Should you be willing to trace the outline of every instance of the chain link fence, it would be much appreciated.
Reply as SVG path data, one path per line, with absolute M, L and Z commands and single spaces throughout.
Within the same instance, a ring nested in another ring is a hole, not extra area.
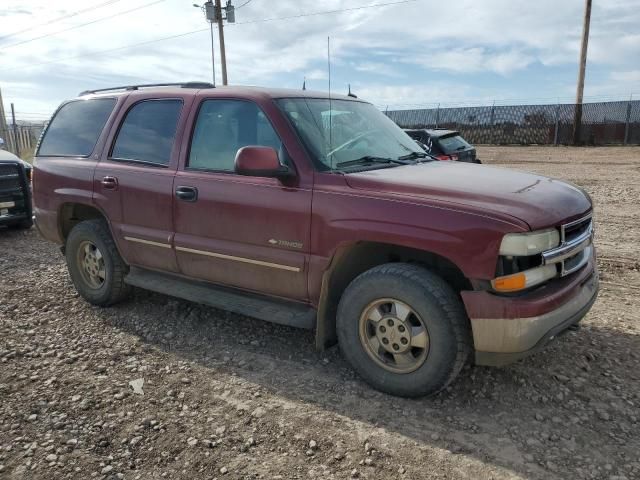
M 514 144 L 568 145 L 573 143 L 573 125 L 576 104 L 552 104 L 548 105 L 501 105 L 385 111 L 387 115 L 402 128 L 440 128 L 458 130 L 470 143 L 503 145 Z M 640 100 L 583 103 L 580 143 L 588 145 L 640 145 Z M 30 157 L 47 122 L 18 123 L 15 133 L 12 124 L 0 129 L 0 136 L 4 141 L 4 148 L 22 157 Z
M 440 128 L 458 130 L 469 142 L 477 144 L 519 144 L 523 145 L 536 144 L 564 145 L 573 143 L 573 126 L 576 104 L 556 104 L 554 105 L 528 105 L 457 107 L 386 111 L 387 115 L 402 128 Z M 590 145 L 615 145 L 640 144 L 640 100 L 584 103 L 582 109 L 582 120 L 580 132 L 580 143 Z
M 26 160 L 30 160 L 32 157 L 39 139 L 43 131 L 46 126 L 46 122 L 36 123 L 31 122 L 22 124 L 18 121 L 15 128 L 10 124 L 4 128 L 0 126 L 0 137 L 4 142 L 1 148 L 5 149 Z

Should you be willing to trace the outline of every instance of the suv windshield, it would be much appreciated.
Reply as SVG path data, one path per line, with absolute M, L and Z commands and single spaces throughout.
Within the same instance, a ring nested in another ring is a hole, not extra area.
M 353 168 L 358 163 L 360 168 L 384 168 L 404 163 L 399 160 L 424 157 L 424 153 L 416 143 L 390 119 L 370 104 L 358 101 L 309 98 L 288 98 L 277 101 L 315 160 L 318 168 L 322 170 L 340 170 Z

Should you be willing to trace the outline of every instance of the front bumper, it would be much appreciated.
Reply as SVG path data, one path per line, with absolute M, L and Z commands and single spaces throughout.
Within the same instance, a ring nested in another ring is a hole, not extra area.
M 573 325 L 577 323 L 587 314 L 597 297 L 599 286 L 598 274 L 596 268 L 594 255 L 581 272 L 577 272 L 554 289 L 542 290 L 528 297 L 500 297 L 484 292 L 463 292 L 463 297 L 471 322 L 476 353 L 475 360 L 478 365 L 500 366 L 508 364 L 539 351 L 550 341 Z M 494 297 L 482 305 L 485 294 Z
M 12 225 L 19 222 L 23 221 L 29 218 L 29 215 L 26 213 L 11 213 L 13 214 L 0 215 L 0 225 Z

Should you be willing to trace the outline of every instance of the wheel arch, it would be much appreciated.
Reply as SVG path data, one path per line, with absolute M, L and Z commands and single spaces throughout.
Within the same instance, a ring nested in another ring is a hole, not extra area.
M 345 289 L 353 279 L 362 273 L 376 266 L 387 263 L 400 262 L 422 265 L 439 275 L 458 293 L 463 290 L 472 289 L 471 282 L 457 265 L 448 258 L 433 252 L 399 245 L 374 242 L 358 242 L 354 244 L 342 246 L 337 249 L 328 267 L 323 274 L 317 314 L 315 342 L 317 350 L 322 350 L 336 343 L 336 316 L 338 304 Z
M 102 209 L 95 205 L 79 202 L 65 202 L 59 207 L 57 219 L 58 219 L 58 234 L 63 243 L 61 248 L 64 252 L 67 237 L 73 228 L 79 223 L 83 221 L 97 219 L 102 219 L 106 222 L 119 254 L 123 256 L 113 231 L 112 226 L 107 216 Z

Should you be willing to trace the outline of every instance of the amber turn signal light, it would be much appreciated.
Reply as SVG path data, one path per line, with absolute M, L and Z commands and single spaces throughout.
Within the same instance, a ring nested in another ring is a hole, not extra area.
M 494 290 L 498 292 L 512 292 L 522 290 L 543 283 L 557 275 L 556 265 L 551 264 L 537 267 L 513 274 L 495 278 L 491 283 Z
M 511 292 L 521 290 L 526 287 L 526 275 L 522 272 L 515 274 L 496 278 L 492 281 L 492 285 L 495 290 L 501 292 Z

